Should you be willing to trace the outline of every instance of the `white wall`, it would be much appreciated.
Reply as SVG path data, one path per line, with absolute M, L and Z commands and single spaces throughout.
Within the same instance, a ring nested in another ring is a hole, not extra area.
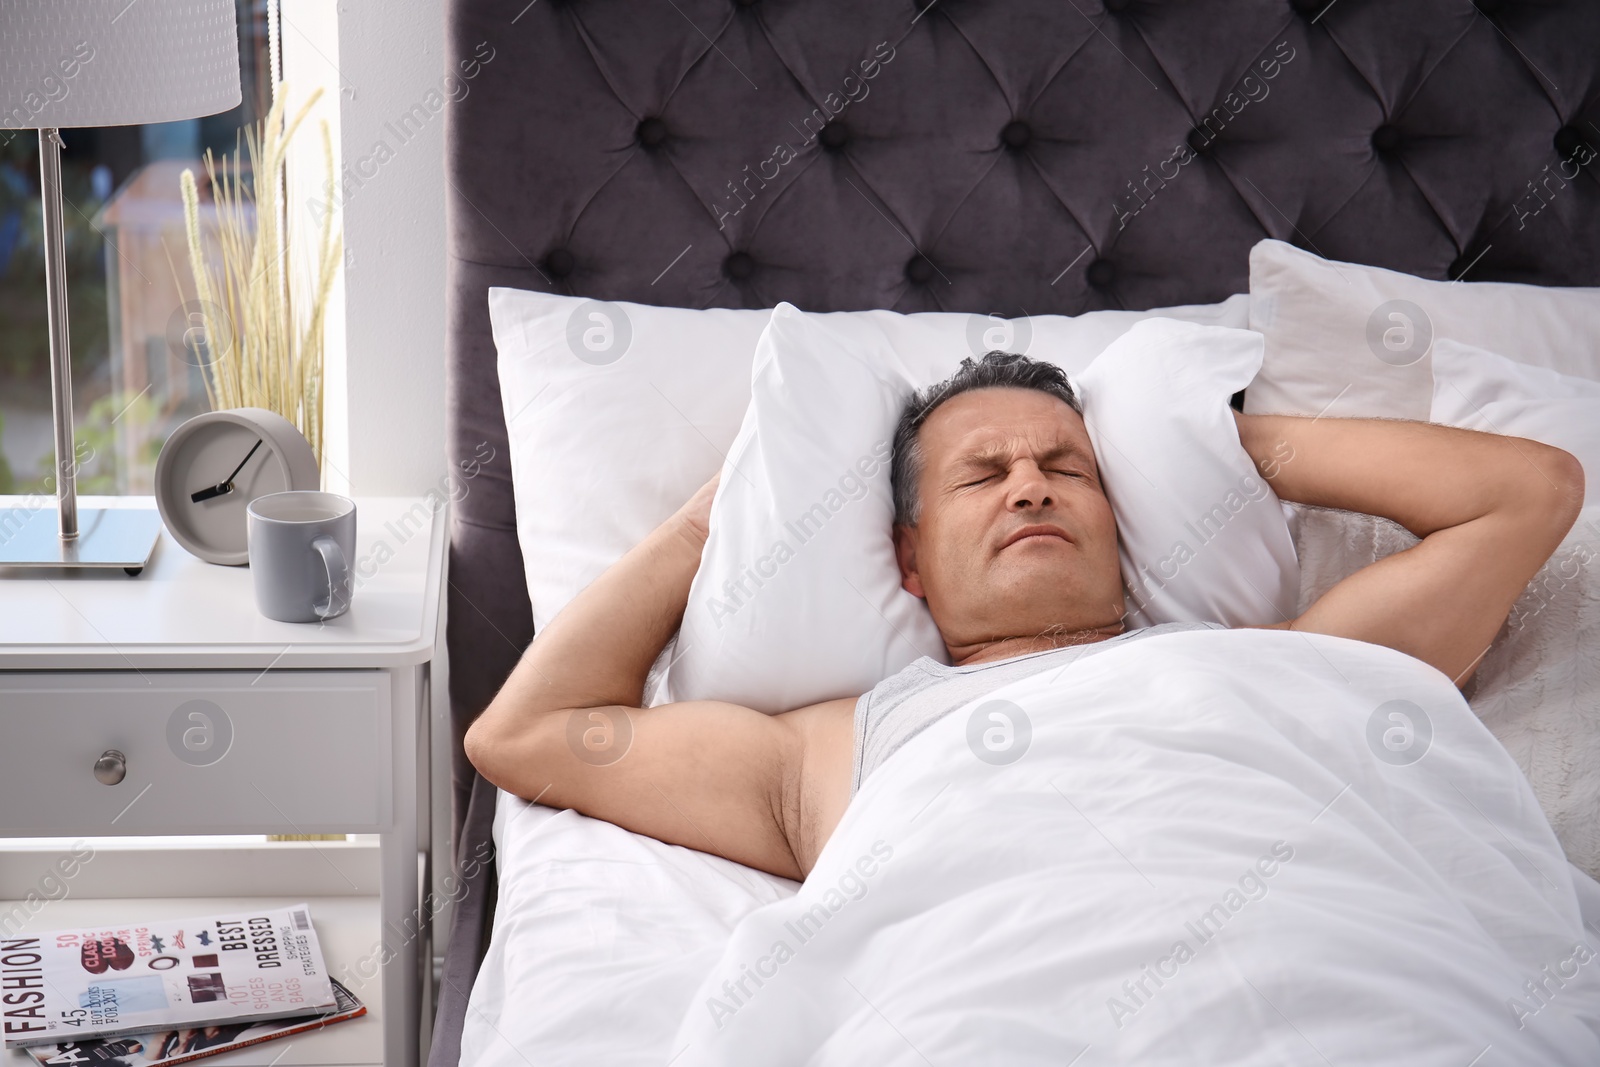
M 326 174 L 318 123 L 329 123 L 335 179 L 340 172 L 340 98 L 337 18 L 335 5 L 317 0 L 281 0 L 278 32 L 282 42 L 283 80 L 289 95 L 286 111 L 291 117 L 317 88 L 323 93 L 292 145 L 286 169 L 287 217 L 292 247 L 301 250 L 291 274 L 292 280 L 312 277 L 310 265 L 321 231 Z M 344 271 L 338 271 L 328 301 L 324 330 L 324 441 L 323 488 L 348 493 L 347 472 L 349 465 L 345 335 L 346 331 Z M 333 216 L 336 227 L 340 221 L 336 205 Z
M 328 489 L 359 495 L 418 494 L 438 485 L 445 469 L 444 346 L 445 320 L 443 114 L 445 64 L 443 6 L 434 0 L 280 0 L 285 74 L 297 96 L 296 79 L 322 78 L 338 101 L 339 207 L 343 214 L 345 255 L 342 339 L 335 320 L 329 324 L 326 482 Z

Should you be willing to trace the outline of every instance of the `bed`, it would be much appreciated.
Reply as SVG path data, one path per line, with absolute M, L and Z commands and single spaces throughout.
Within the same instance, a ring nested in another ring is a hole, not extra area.
M 1430 279 L 1600 286 L 1600 195 L 1592 145 L 1600 144 L 1600 11 L 1588 3 L 1434 0 L 1400 9 L 1367 0 L 1219 0 L 1191 5 L 1140 0 L 1041 4 L 675 0 L 656 6 L 588 0 L 454 0 L 447 12 L 450 57 L 495 52 L 448 115 L 450 460 L 482 466 L 453 515 L 448 626 L 458 856 L 483 858 L 498 817 L 503 838 L 573 817 L 502 805 L 462 756 L 460 738 L 533 636 L 509 470 L 507 435 L 485 293 L 494 286 L 675 307 L 767 308 L 786 300 L 810 311 L 872 309 L 1039 315 L 1219 302 L 1249 289 L 1251 248 L 1270 237 L 1340 262 L 1371 264 Z M 495 865 L 473 863 L 456 908 L 430 1062 L 456 1064 L 498 892 Z M 745 902 L 772 899 L 792 888 L 719 870 Z M 843 75 L 876 58 L 869 94 L 844 84 Z M 728 917 L 709 903 L 702 932 Z M 795 142 L 793 159 L 775 155 L 774 141 Z

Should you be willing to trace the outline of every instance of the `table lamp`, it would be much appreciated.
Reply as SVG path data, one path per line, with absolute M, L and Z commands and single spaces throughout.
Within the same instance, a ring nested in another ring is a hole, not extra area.
M 48 313 L 57 507 L 18 509 L 5 515 L 0 566 L 122 568 L 135 575 L 147 564 L 162 528 L 156 508 L 77 508 L 60 159 L 60 129 L 154 123 L 194 118 L 230 110 L 241 101 L 239 55 L 234 0 L 0 0 L 0 127 L 38 130 Z

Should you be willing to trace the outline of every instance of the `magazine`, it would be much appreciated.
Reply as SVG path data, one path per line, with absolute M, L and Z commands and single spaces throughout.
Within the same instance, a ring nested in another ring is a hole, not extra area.
M 133 1067 L 155 1063 L 175 1065 L 271 1040 L 318 1029 L 333 1023 L 365 1015 L 368 1008 L 335 979 L 332 983 L 338 1006 L 328 1012 L 261 1023 L 247 1022 L 197 1028 L 156 1031 L 107 1039 L 91 1039 L 48 1046 L 31 1046 L 26 1050 L 38 1064 L 50 1067 L 65 1065 L 95 1065 L 99 1067 Z
M 302 1016 L 337 1007 L 307 904 L 284 909 L 56 931 L 51 933 L 0 938 L 0 1018 L 7 1048 L 171 1030 Z

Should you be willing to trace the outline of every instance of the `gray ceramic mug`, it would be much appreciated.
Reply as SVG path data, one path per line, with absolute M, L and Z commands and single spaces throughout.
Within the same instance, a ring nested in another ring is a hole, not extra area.
M 248 508 L 248 554 L 258 608 L 267 618 L 287 622 L 313 622 L 337 617 L 349 609 L 352 592 L 351 565 L 354 558 L 356 531 L 356 503 L 341 495 L 316 491 L 291 491 L 265 495 L 252 501 Z

